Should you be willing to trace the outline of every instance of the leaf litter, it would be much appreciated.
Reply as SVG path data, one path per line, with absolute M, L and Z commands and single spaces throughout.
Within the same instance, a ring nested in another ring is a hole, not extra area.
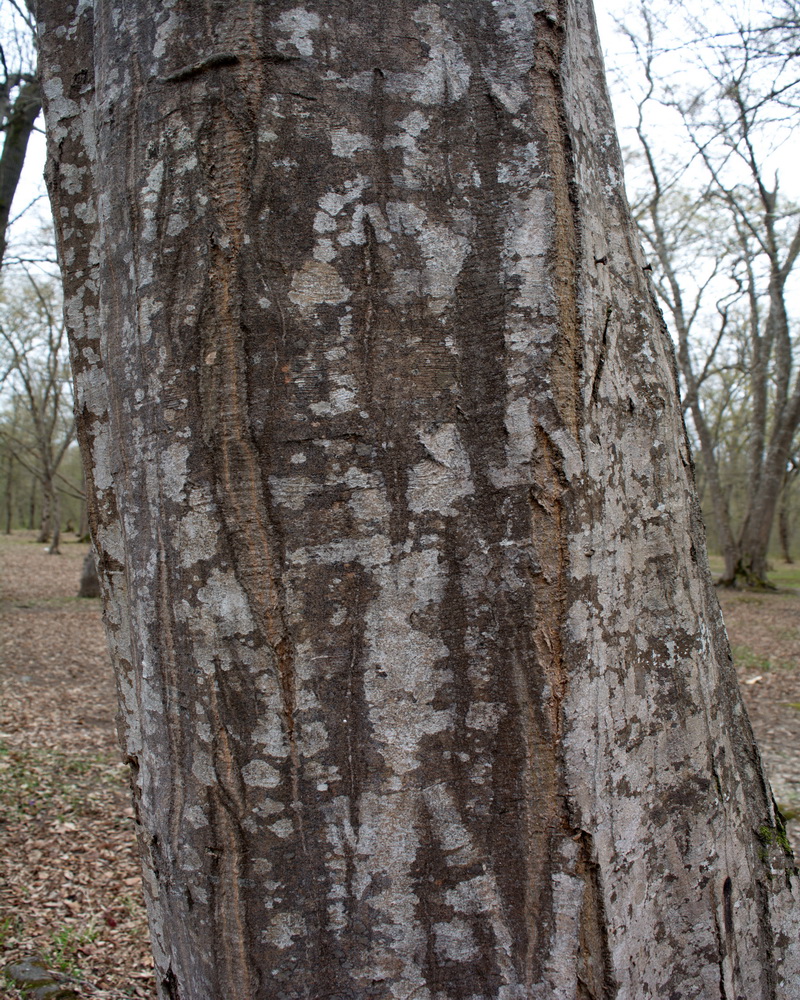
M 85 546 L 67 541 L 60 556 L 50 556 L 25 533 L 0 538 L 0 955 L 0 969 L 37 959 L 60 978 L 59 985 L 88 1000 L 151 1000 L 156 997 L 126 766 L 121 763 L 114 722 L 115 687 L 101 622 L 100 601 L 76 598 Z M 0 975 L 0 995 L 22 999 L 21 982 Z

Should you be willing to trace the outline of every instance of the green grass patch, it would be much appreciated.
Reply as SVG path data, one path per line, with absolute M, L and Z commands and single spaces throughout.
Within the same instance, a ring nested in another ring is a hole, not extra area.
M 768 657 L 760 656 L 747 646 L 743 645 L 732 646 L 732 655 L 736 665 L 749 671 L 769 672 L 772 668 L 772 662 Z
M 768 583 L 780 589 L 800 590 L 800 562 L 789 564 L 780 559 L 771 559 L 769 563 L 770 568 L 767 574 Z M 713 579 L 718 580 L 724 572 L 724 559 L 718 555 L 709 555 L 709 564 Z M 764 595 L 769 596 L 770 591 L 761 591 Z
M 85 757 L 41 749 L 11 748 L 0 742 L 0 812 L 5 820 L 11 822 L 27 821 L 36 817 L 63 818 L 67 816 L 88 816 L 100 811 L 110 788 L 124 788 L 127 783 L 126 769 L 113 754 L 99 754 Z
M 732 646 L 732 655 L 736 666 L 751 672 L 765 673 L 774 669 L 787 670 L 794 670 L 796 666 L 795 662 L 788 660 L 777 660 L 758 654 L 746 645 Z
M 79 956 L 80 950 L 83 946 L 94 941 L 99 936 L 99 930 L 91 924 L 85 928 L 67 927 L 60 929 L 52 934 L 51 940 L 52 944 L 45 956 L 47 965 L 69 975 L 75 976 L 80 974 Z
M 780 588 L 800 589 L 800 564 L 796 563 L 788 564 L 782 561 L 770 562 L 771 568 L 768 574 L 769 582 Z

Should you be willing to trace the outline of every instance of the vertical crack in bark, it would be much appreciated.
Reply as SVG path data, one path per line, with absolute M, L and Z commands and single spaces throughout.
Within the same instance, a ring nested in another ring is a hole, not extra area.
M 364 289 L 364 312 L 360 338 L 364 376 L 363 383 L 366 391 L 367 403 L 370 407 L 373 402 L 374 357 L 375 319 L 377 311 L 376 300 L 379 290 L 376 283 L 380 276 L 379 270 L 378 245 L 377 235 L 369 215 L 365 215 L 363 221 L 364 233 L 366 238 L 363 251 Z
M 597 405 L 599 401 L 599 388 L 606 360 L 608 347 L 608 333 L 610 321 L 613 310 L 611 303 L 607 303 L 605 318 L 600 347 L 597 356 L 596 364 L 594 373 L 592 377 L 591 388 L 589 398 L 594 405 Z
M 547 949 L 539 940 L 545 899 L 552 903 L 551 878 L 556 838 L 564 831 L 566 816 L 562 793 L 562 766 L 559 746 L 562 730 L 562 705 L 566 684 L 561 632 L 566 606 L 565 576 L 567 559 L 563 526 L 561 500 L 564 488 L 559 468 L 558 451 L 541 428 L 538 432 L 539 453 L 536 465 L 536 481 L 529 493 L 531 536 L 535 547 L 536 563 L 533 571 L 534 609 L 533 641 L 536 665 L 540 674 L 537 688 L 551 691 L 547 704 L 538 704 L 529 691 L 530 680 L 516 670 L 517 699 L 523 711 L 527 764 L 526 820 L 529 846 L 527 904 L 529 935 L 526 963 L 526 983 L 531 987 L 540 973 L 534 964 L 536 955 L 541 960 Z
M 217 479 L 217 497 L 234 553 L 235 575 L 244 589 L 255 623 L 271 651 L 281 692 L 284 725 L 290 757 L 291 809 L 302 846 L 306 850 L 300 791 L 300 767 L 295 728 L 295 680 L 293 652 L 283 613 L 278 542 L 270 518 L 268 491 L 262 477 L 258 452 L 251 438 L 248 414 L 247 368 L 242 341 L 239 265 L 249 195 L 248 141 L 222 107 L 206 153 L 214 164 L 215 185 L 212 193 L 220 232 L 212 249 L 211 272 L 214 341 L 205 348 L 216 352 L 211 374 L 207 418 L 213 420 L 214 462 Z M 221 877 L 228 884 L 227 897 L 217 912 L 222 914 L 222 936 L 233 935 L 235 949 L 226 951 L 225 995 L 234 996 L 258 974 L 246 945 L 247 901 L 237 889 L 243 855 L 235 812 L 219 791 L 221 807 L 216 829 L 224 847 Z M 216 763 L 224 791 L 229 795 L 233 769 L 238 769 L 231 746 L 217 743 Z M 225 733 L 217 719 L 216 734 Z
M 244 874 L 245 855 L 241 825 L 246 811 L 246 806 L 239 768 L 219 708 L 220 671 L 219 662 L 214 660 L 215 671 L 209 687 L 209 719 L 212 729 L 212 759 L 218 784 L 211 789 L 211 796 L 216 806 L 212 811 L 212 822 L 219 853 L 218 859 L 219 867 L 216 893 L 219 897 L 219 905 L 216 909 L 223 969 L 220 984 L 231 1000 L 250 1000 L 256 973 L 250 962 L 246 944 L 248 938 L 246 905 L 241 895 L 241 887 Z
M 580 922 L 580 951 L 577 964 L 578 1000 L 613 1000 L 618 991 L 613 979 L 611 956 L 608 941 L 606 916 L 600 869 L 596 859 L 592 836 L 584 831 L 579 831 L 579 853 L 577 863 L 577 873 L 585 885 Z
M 218 497 L 236 553 L 236 574 L 247 595 L 253 613 L 273 653 L 282 695 L 284 720 L 291 761 L 292 806 L 298 831 L 304 838 L 299 786 L 300 770 L 295 728 L 295 684 L 293 651 L 283 613 L 283 601 L 280 585 L 279 545 L 270 518 L 268 490 L 261 473 L 259 455 L 251 437 L 248 414 L 247 367 L 241 337 L 241 322 L 238 283 L 238 256 L 243 240 L 243 221 L 246 216 L 248 170 L 245 140 L 233 123 L 226 121 L 219 124 L 212 154 L 217 153 L 217 182 L 214 194 L 223 234 L 234 246 L 214 248 L 212 272 L 217 357 L 214 364 L 211 413 L 216 416 Z
M 533 65 L 530 72 L 532 88 L 540 124 L 544 134 L 554 208 L 553 256 L 555 288 L 558 303 L 560 343 L 552 367 L 552 386 L 561 417 L 577 439 L 579 428 L 579 409 L 582 355 L 578 309 L 578 268 L 580 241 L 572 163 L 572 143 L 567 123 L 561 73 L 564 54 L 565 0 L 552 0 L 546 6 L 551 9 L 535 14 L 536 36 Z
M 173 604 L 164 544 L 159 527 L 158 534 L 158 550 L 157 619 L 161 642 L 160 653 L 161 679 L 163 687 L 163 700 L 167 719 L 166 732 L 169 747 L 170 767 L 177 769 L 185 768 L 186 758 L 181 708 L 179 695 L 180 687 L 180 677 L 176 654 L 172 612 Z M 167 810 L 169 825 L 169 846 L 172 861 L 177 859 L 181 841 L 181 830 L 184 802 L 184 782 L 169 782 L 169 803 Z

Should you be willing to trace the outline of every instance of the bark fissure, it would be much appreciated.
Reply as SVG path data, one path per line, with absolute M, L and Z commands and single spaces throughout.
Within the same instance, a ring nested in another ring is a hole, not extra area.
M 238 1000 L 245 1000 L 257 992 L 257 974 L 251 958 L 252 949 L 246 900 L 242 896 L 246 859 L 242 823 L 246 810 L 240 763 L 232 747 L 218 704 L 220 689 L 224 683 L 217 668 L 209 684 L 209 719 L 212 729 L 212 762 L 217 781 L 211 792 L 211 811 L 217 867 L 214 910 L 221 953 L 220 967 L 217 974 L 217 988 L 220 993 Z
M 562 80 L 566 5 L 564 0 L 550 0 L 546 10 L 535 15 L 537 32 L 533 66 L 531 72 L 533 90 L 539 99 L 541 127 L 544 131 L 554 207 L 554 234 L 553 238 L 554 280 L 560 315 L 559 331 L 561 342 L 558 348 L 552 374 L 554 393 L 561 417 L 576 439 L 579 435 L 580 419 L 579 407 L 583 351 L 578 310 L 578 272 L 581 245 L 575 179 L 571 165 L 574 159 L 564 100 Z
M 238 65 L 240 57 L 234 53 L 223 52 L 210 55 L 205 58 L 194 63 L 183 67 L 162 78 L 162 83 L 179 83 L 213 69 Z

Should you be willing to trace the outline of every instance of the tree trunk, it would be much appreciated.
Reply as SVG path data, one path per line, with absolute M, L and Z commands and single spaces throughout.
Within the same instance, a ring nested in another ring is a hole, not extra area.
M 37 3 L 50 154 L 48 177 L 59 232 L 87 482 L 133 784 L 160 997 L 178 1000 L 314 997 L 390 1000 L 696 997 L 799 998 L 798 880 L 739 696 L 704 550 L 668 337 L 656 311 L 622 192 L 621 171 L 590 3 L 307 3 L 79 4 Z
M 14 455 L 10 448 L 7 453 L 6 471 L 5 496 L 5 535 L 11 535 L 13 522 L 14 490 L 13 471 L 14 473 Z
M 735 583 L 739 552 L 732 530 L 728 502 L 721 484 L 719 467 L 712 437 L 695 393 L 690 409 L 700 445 L 701 457 L 709 486 L 714 514 L 714 521 L 724 562 L 724 568 L 721 583 L 729 586 Z
M 39 486 L 38 482 L 35 477 L 30 477 L 31 487 L 28 510 L 28 530 L 33 531 L 36 524 L 37 503 L 36 503 Z
M 84 541 L 88 540 L 90 536 L 90 532 L 88 522 L 87 508 L 85 499 L 82 499 L 80 509 L 80 518 L 77 533 L 79 540 Z
M 791 553 L 792 531 L 794 518 L 793 513 L 793 487 L 797 478 L 798 468 L 793 461 L 790 469 L 787 471 L 782 489 L 778 519 L 779 540 L 784 561 L 791 565 L 794 561 Z
M 767 565 L 770 537 L 779 503 L 800 412 L 800 390 L 788 410 L 780 416 L 780 421 L 771 438 L 761 478 L 761 488 L 758 494 L 750 498 L 739 544 L 742 570 L 749 580 L 758 585 L 767 585 Z
M 788 564 L 793 564 L 794 561 L 791 554 L 791 516 L 788 502 L 782 499 L 779 515 L 778 525 L 779 529 L 779 537 L 783 559 Z
M 53 483 L 50 506 L 51 542 L 48 550 L 48 554 L 60 554 L 61 516 L 61 499 L 58 491 Z
M 51 537 L 53 517 L 53 511 L 54 491 L 52 483 L 43 478 L 41 482 L 42 505 L 41 512 L 39 533 L 36 540 L 40 545 L 49 542 Z
M 11 207 L 20 177 L 30 136 L 41 108 L 41 95 L 38 81 L 28 81 L 21 86 L 5 126 L 5 135 L 2 152 L 0 156 L 0 265 L 2 264 L 6 250 Z

